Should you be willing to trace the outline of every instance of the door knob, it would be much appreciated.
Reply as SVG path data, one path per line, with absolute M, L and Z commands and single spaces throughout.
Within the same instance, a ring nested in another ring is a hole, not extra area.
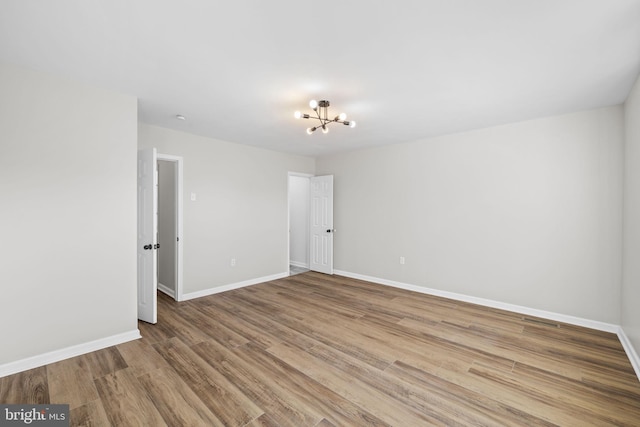
M 327 229 L 326 232 L 329 233 L 335 232 L 335 229 Z
M 159 242 L 158 244 L 156 244 L 154 245 L 154 249 L 158 249 L 160 246 Z
M 145 250 L 149 250 L 152 249 L 152 245 L 150 244 L 143 246 L 144 251 Z

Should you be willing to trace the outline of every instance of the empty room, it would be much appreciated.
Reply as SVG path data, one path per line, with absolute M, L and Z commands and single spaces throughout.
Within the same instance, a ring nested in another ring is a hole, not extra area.
M 298 1 L 4 0 L 0 12 L 0 266 L 2 275 L 0 367 L 0 425 L 137 426 L 640 426 L 640 0 L 502 0 Z

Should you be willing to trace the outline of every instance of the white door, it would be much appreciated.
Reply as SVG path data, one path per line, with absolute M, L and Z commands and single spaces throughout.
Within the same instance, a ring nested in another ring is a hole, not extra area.
M 143 321 L 156 324 L 157 320 L 157 210 L 158 203 L 156 186 L 157 182 L 157 157 L 156 148 L 138 151 L 138 172 L 137 185 L 138 215 L 137 260 L 138 282 L 138 318 Z
M 333 274 L 333 236 L 334 232 L 333 225 L 333 175 L 313 177 L 310 178 L 310 269 L 327 274 Z

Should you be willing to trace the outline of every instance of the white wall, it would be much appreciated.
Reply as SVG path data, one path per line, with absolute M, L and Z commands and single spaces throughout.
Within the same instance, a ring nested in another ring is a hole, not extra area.
M 621 324 L 627 337 L 637 352 L 640 352 L 640 77 L 636 83 L 625 104 L 625 151 L 624 222 L 624 251 L 623 274 L 622 303 L 622 320 Z
M 289 176 L 289 186 L 290 248 L 290 264 L 309 268 L 309 177 L 293 176 Z
M 297 171 L 303 173 L 314 173 L 315 159 L 245 146 L 148 125 L 139 124 L 139 148 L 154 147 L 161 153 L 184 157 L 184 223 L 183 249 L 184 275 L 183 292 L 186 294 L 288 272 L 287 246 L 288 242 L 288 201 L 287 197 L 288 171 Z M 196 193 L 196 201 L 190 201 L 190 193 Z M 231 267 L 230 260 L 236 258 L 237 266 Z
M 623 135 L 623 109 L 619 106 L 514 124 L 380 148 L 358 151 L 317 159 L 317 174 L 335 174 L 335 262 L 338 270 L 614 324 L 620 323 Z M 399 265 L 399 256 L 406 257 L 406 265 Z
M 0 354 L 0 365 L 137 330 L 136 281 L 136 172 L 137 100 L 132 97 L 109 92 L 56 77 L 0 63 L 0 252 L 0 266 L 2 285 L 0 323 L 3 327 Z
M 158 282 L 175 295 L 176 287 L 176 261 L 177 253 L 176 249 L 177 239 L 176 214 L 177 210 L 176 197 L 177 188 L 176 187 L 176 162 L 171 161 L 159 160 L 158 163 L 158 242 L 161 246 L 158 250 Z

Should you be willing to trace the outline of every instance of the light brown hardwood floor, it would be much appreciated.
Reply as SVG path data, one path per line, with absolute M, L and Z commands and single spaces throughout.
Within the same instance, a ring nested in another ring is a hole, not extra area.
M 158 325 L 139 324 L 143 339 L 91 353 L 0 379 L 0 403 L 68 403 L 71 410 L 71 425 L 214 426 L 424 426 L 428 425 L 537 426 L 640 426 L 640 384 L 616 335 L 574 326 L 526 318 L 521 315 L 341 277 L 308 272 L 291 277 L 180 303 L 160 294 Z

